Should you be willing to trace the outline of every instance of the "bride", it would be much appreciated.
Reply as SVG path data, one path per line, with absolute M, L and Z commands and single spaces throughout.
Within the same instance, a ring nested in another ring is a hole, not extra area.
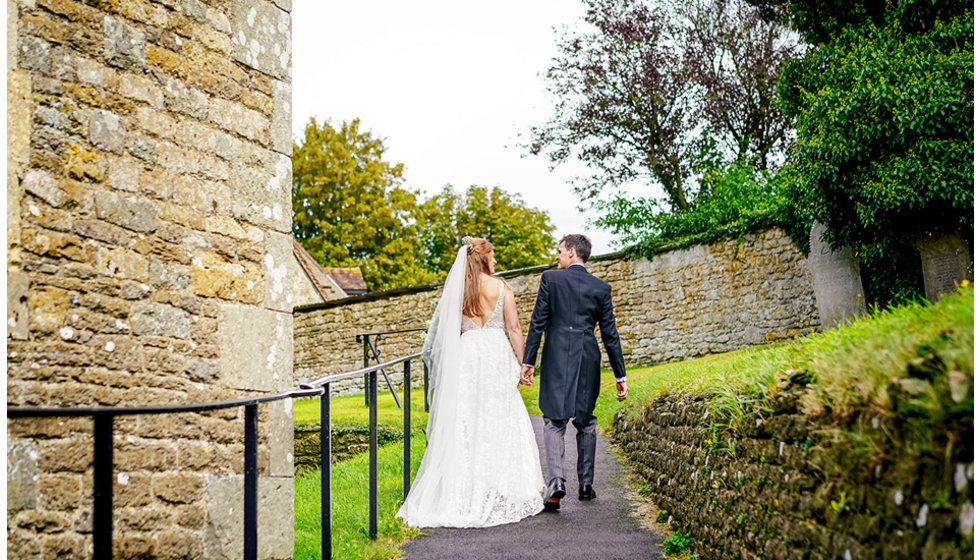
M 396 515 L 413 527 L 486 527 L 515 522 L 541 511 L 544 483 L 533 429 L 518 389 L 521 369 L 517 358 L 523 355 L 524 345 L 513 292 L 505 281 L 493 277 L 495 262 L 492 244 L 481 238 L 464 238 L 465 244 L 458 252 L 430 325 L 423 348 L 423 358 L 429 366 L 432 394 L 427 433 L 428 444 L 409 494 Z

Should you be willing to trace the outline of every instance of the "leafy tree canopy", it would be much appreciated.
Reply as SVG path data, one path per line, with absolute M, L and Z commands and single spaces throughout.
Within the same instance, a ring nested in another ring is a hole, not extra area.
M 555 249 L 554 228 L 546 211 L 528 207 L 519 195 L 512 195 L 497 186 L 490 188 L 472 185 L 461 195 L 450 185 L 446 185 L 443 190 L 422 204 L 423 242 L 425 249 L 427 268 L 444 276 L 451 266 L 464 236 L 483 237 L 493 243 L 498 270 L 509 270 L 547 263 Z
M 784 25 L 762 21 L 757 12 L 739 0 L 656 1 L 650 0 L 585 0 L 587 11 L 584 31 L 565 30 L 558 40 L 559 53 L 545 77 L 556 104 L 552 120 L 532 129 L 524 147 L 532 154 L 546 155 L 554 165 L 576 158 L 590 167 L 594 175 L 577 180 L 574 187 L 586 201 L 596 200 L 602 191 L 637 181 L 649 182 L 663 189 L 670 211 L 686 211 L 698 185 L 692 179 L 715 154 L 725 161 L 749 161 L 763 169 L 789 144 L 787 120 L 773 102 L 778 77 L 785 61 L 799 48 L 792 34 Z
M 859 27 L 868 24 L 880 27 L 891 21 L 897 24 L 906 34 L 921 31 L 923 23 L 950 19 L 970 8 L 972 4 L 962 0 L 745 0 L 751 5 L 758 7 L 763 18 L 772 21 L 788 21 L 803 37 L 810 44 L 817 45 L 829 42 L 838 34 L 848 27 Z
M 781 86 L 782 96 L 798 127 L 799 140 L 793 155 L 795 172 L 803 201 L 815 218 L 828 226 L 828 238 L 834 245 L 850 245 L 865 256 L 869 247 L 895 239 L 908 239 L 925 230 L 951 230 L 972 240 L 973 222 L 973 18 L 972 7 L 921 0 L 887 3 L 880 18 L 872 14 L 861 22 L 827 30 L 829 39 L 786 70 Z M 837 4 L 830 2 L 794 2 L 816 14 Z M 952 16 L 948 5 L 957 5 L 964 9 Z M 936 19 L 937 14 L 950 17 Z
M 418 192 L 402 187 L 403 165 L 386 162 L 383 141 L 362 130 L 358 119 L 336 126 L 311 120 L 305 129 L 303 142 L 293 147 L 293 235 L 322 265 L 332 267 L 360 267 L 370 291 L 415 285 L 443 278 L 450 268 L 463 236 L 485 237 L 494 244 L 499 271 L 547 263 L 554 248 L 553 227 L 546 211 L 528 207 L 519 195 L 512 195 L 498 187 L 471 186 L 461 195 L 448 186 L 428 200 L 422 200 Z
M 423 267 L 420 256 L 422 248 L 417 221 L 418 207 L 415 193 L 402 187 L 403 164 L 391 164 L 383 159 L 385 149 L 382 141 L 361 130 L 359 119 L 342 123 L 336 128 L 328 122 L 319 124 L 312 118 L 305 129 L 303 143 L 293 146 L 293 235 L 323 265 L 337 267 L 360 267 L 370 291 L 434 281 L 435 275 Z

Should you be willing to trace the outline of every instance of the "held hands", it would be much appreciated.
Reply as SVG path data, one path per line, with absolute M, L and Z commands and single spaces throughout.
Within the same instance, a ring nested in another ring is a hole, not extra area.
M 533 366 L 525 365 L 522 368 L 520 384 L 528 386 L 532 386 L 533 384 L 534 370 Z
M 616 397 L 618 401 L 622 401 L 626 400 L 629 392 L 627 383 L 624 379 L 624 381 L 616 383 L 617 391 Z

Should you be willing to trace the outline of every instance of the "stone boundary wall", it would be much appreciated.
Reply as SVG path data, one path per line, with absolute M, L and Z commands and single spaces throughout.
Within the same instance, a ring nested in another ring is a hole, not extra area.
M 721 560 L 843 558 L 972 559 L 973 543 L 973 418 L 935 429 L 931 451 L 911 450 L 904 444 L 917 436 L 918 425 L 897 420 L 873 420 L 867 426 L 845 425 L 843 431 L 826 419 L 816 420 L 803 415 L 798 404 L 803 385 L 785 388 L 776 398 L 772 413 L 746 415 L 741 428 L 729 429 L 729 421 L 710 411 L 704 396 L 666 395 L 651 401 L 636 415 L 617 413 L 613 424 L 614 435 L 650 499 L 666 514 L 669 529 L 691 535 L 698 558 Z M 866 443 L 882 452 L 866 454 L 845 434 L 856 429 L 870 435 Z
M 587 263 L 591 273 L 611 284 L 618 327 L 627 364 L 633 366 L 664 363 L 733 350 L 811 332 L 819 327 L 819 317 L 805 258 L 781 230 L 773 229 L 747 234 L 741 239 L 666 251 L 649 259 L 628 260 L 620 254 L 601 256 Z M 294 383 L 363 366 L 363 350 L 354 340 L 358 333 L 424 327 L 430 318 L 441 291 L 438 283 L 295 308 L 295 360 Z M 548 266 L 501 273 L 514 290 L 522 327 L 526 330 L 538 288 L 540 275 Z M 378 348 L 386 359 L 419 351 L 424 337 L 420 332 L 385 336 Z M 363 382 L 348 380 L 333 388 L 338 395 L 361 391 Z M 421 365 L 412 369 L 419 376 L 413 383 L 421 383 Z M 401 380 L 401 367 L 391 377 Z
M 7 405 L 22 407 L 101 407 L 206 403 L 288 389 L 292 384 L 291 207 L 291 1 L 285 0 L 7 0 Z M 113 558 L 237 558 L 242 554 L 243 410 L 235 409 L 215 413 L 126 417 L 115 420 Z M 92 558 L 92 421 L 88 419 L 7 420 L 7 553 L 10 558 Z M 259 407 L 259 558 L 293 557 L 293 403 L 279 402 Z

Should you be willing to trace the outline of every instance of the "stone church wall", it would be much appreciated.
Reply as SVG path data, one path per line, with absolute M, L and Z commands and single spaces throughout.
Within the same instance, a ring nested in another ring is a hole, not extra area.
M 620 253 L 598 257 L 587 264 L 592 273 L 612 285 L 618 328 L 628 366 L 651 365 L 729 351 L 810 332 L 819 328 L 819 317 L 805 258 L 781 230 L 774 229 L 746 235 L 742 240 L 733 240 L 683 249 L 666 250 L 648 259 L 625 259 Z M 357 333 L 424 327 L 430 318 L 441 290 L 439 285 L 426 285 L 296 308 L 295 377 L 297 382 L 362 366 L 363 349 L 354 339 Z M 506 278 L 515 292 L 522 328 L 526 331 L 543 267 L 500 273 Z M 386 359 L 419 351 L 424 336 L 418 333 L 386 335 L 378 347 Z M 339 394 L 363 391 L 362 383 L 350 379 L 334 389 Z M 401 379 L 401 368 L 396 368 L 391 377 Z M 412 369 L 421 377 L 421 365 Z
M 8 144 L 7 149 L 7 405 L 20 407 L 125 406 L 192 404 L 284 390 L 292 384 L 291 224 L 291 0 L 8 0 L 7 5 Z M 242 554 L 243 410 L 235 409 L 211 414 L 123 417 L 115 421 L 114 558 L 231 558 Z M 92 556 L 92 420 L 58 418 L 7 421 L 7 553 L 13 559 Z M 260 408 L 259 558 L 290 558 L 293 550 L 292 404 L 279 402 Z

